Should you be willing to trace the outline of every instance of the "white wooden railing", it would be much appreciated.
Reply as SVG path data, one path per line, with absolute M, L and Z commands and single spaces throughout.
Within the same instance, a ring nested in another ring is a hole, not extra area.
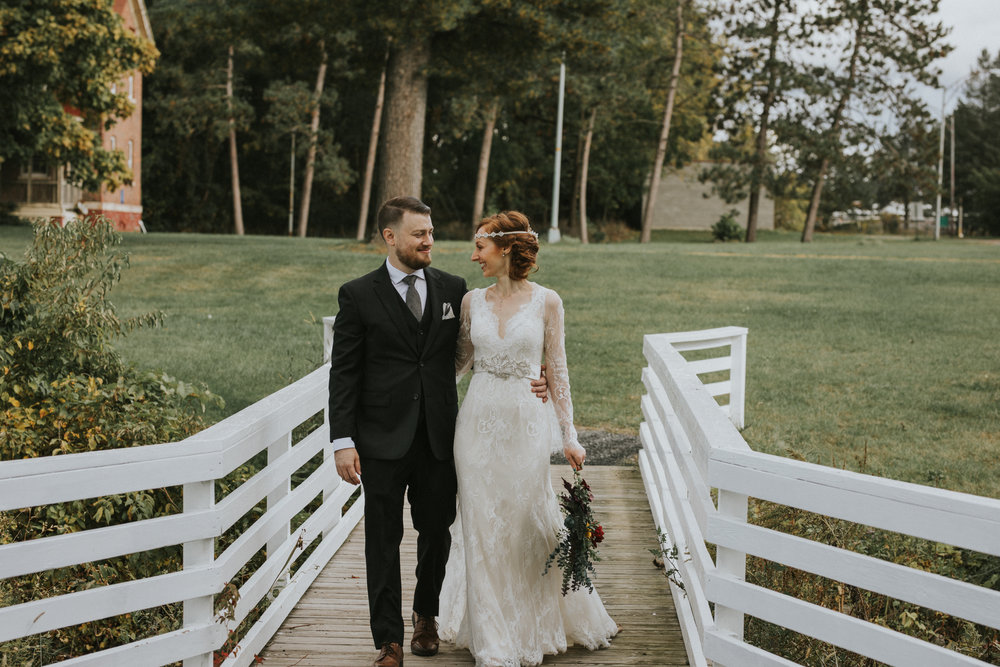
M 0 580 L 173 545 L 183 545 L 182 571 L 37 600 L 0 609 L 0 642 L 163 605 L 183 602 L 183 627 L 178 630 L 65 661 L 61 665 L 115 666 L 160 665 L 183 660 L 185 667 L 212 667 L 214 652 L 222 647 L 228 633 L 277 588 L 279 592 L 239 642 L 239 651 L 229 656 L 222 665 L 233 667 L 250 664 L 363 515 L 363 495 L 343 514 L 342 508 L 357 488 L 338 481 L 326 423 L 293 444 L 293 429 L 326 409 L 329 366 L 325 365 L 295 383 L 182 442 L 0 463 L 0 511 L 172 486 L 183 486 L 183 513 L 0 546 Z M 262 548 L 267 560 L 241 585 L 234 619 L 221 622 L 213 611 L 217 595 Z M 216 502 L 217 482 L 258 453 L 266 451 L 267 466 Z M 266 511 L 216 557 L 217 538 L 266 498 Z M 320 454 L 324 461 L 292 489 L 291 476 Z M 290 521 L 320 495 L 323 503 L 292 532 Z M 316 542 L 315 548 L 292 576 L 288 576 L 290 558 Z
M 737 430 L 743 423 L 746 329 L 732 328 L 645 336 L 643 381 L 647 392 L 642 399 L 640 467 L 655 521 L 679 552 L 678 567 L 686 591 L 670 583 L 691 666 L 791 665 L 795 663 L 743 642 L 743 616 L 747 614 L 891 665 L 912 666 L 983 665 L 987 663 L 915 638 L 745 581 L 746 553 L 996 629 L 1000 627 L 1000 592 L 747 523 L 748 496 L 864 525 L 1000 556 L 1000 501 L 860 474 L 752 451 Z M 688 362 L 680 351 L 729 346 L 729 356 Z M 703 383 L 697 375 L 731 368 L 730 383 Z M 729 407 L 721 410 L 715 397 L 729 392 Z M 716 560 L 712 559 L 705 543 L 716 545 Z

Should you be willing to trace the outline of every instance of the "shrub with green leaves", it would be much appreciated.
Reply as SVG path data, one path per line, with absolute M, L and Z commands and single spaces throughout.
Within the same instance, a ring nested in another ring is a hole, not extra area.
M 719 220 L 713 226 L 711 230 L 713 238 L 719 241 L 740 240 L 744 232 L 743 228 L 736 222 L 737 210 L 734 209 L 721 216 Z
M 200 414 L 208 404 L 222 401 L 205 388 L 184 383 L 159 372 L 134 368 L 123 361 L 112 342 L 139 327 L 159 324 L 158 312 L 123 320 L 108 297 L 129 260 L 118 248 L 120 239 L 106 219 L 71 222 L 65 226 L 36 221 L 33 241 L 21 262 L 0 257 L 0 461 L 136 446 L 181 440 L 204 427 Z M 0 536 L 3 542 L 22 541 L 166 515 L 181 511 L 178 489 L 157 489 L 0 513 Z M 120 644 L 176 627 L 180 617 L 176 609 L 162 608 L 104 620 L 0 645 L 0 651 L 17 664 L 54 661 Z M 174 547 L 0 581 L 0 607 L 180 569 L 180 548 Z

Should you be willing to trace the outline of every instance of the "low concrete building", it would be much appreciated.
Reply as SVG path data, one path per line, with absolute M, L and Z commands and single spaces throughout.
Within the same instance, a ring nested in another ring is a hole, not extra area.
M 734 209 L 738 209 L 737 222 L 745 228 L 748 203 L 746 199 L 730 204 L 712 192 L 711 182 L 699 182 L 699 175 L 712 165 L 708 162 L 694 162 L 680 169 L 668 165 L 663 168 L 657 199 L 656 215 L 652 223 L 652 229 L 708 230 L 725 214 Z M 774 201 L 763 189 L 758 214 L 758 230 L 774 230 Z

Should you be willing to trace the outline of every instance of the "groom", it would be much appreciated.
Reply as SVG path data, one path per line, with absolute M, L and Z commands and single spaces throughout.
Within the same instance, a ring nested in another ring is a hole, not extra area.
M 388 249 L 387 261 L 373 272 L 344 284 L 339 291 L 339 311 L 335 319 L 329 388 L 329 426 L 339 476 L 351 484 L 363 483 L 365 498 L 365 554 L 371 630 L 379 654 L 373 664 L 377 667 L 401 667 L 404 626 L 401 614 L 400 543 L 403 533 L 403 497 L 409 501 L 413 526 L 418 531 L 416 579 L 412 618 L 411 652 L 422 657 L 438 653 L 437 617 L 439 596 L 451 543 L 449 527 L 455 518 L 457 485 L 452 450 L 458 403 L 454 364 L 462 298 L 467 291 L 465 279 L 430 268 L 433 233 L 429 207 L 414 197 L 396 197 L 384 203 L 377 216 L 378 229 Z M 545 378 L 531 382 L 536 395 L 546 400 Z

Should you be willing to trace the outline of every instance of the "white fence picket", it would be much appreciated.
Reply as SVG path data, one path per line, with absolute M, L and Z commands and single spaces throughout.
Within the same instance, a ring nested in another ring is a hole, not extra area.
M 720 486 L 766 500 L 874 527 L 1000 556 L 1000 500 L 969 495 L 851 472 L 757 452 L 716 451 L 712 453 L 709 469 L 709 477 Z
M 644 336 L 643 350 L 649 366 L 643 370 L 642 412 L 640 466 L 657 526 L 667 526 L 674 540 L 692 552 L 691 567 L 679 567 L 689 597 L 675 601 L 683 630 L 685 617 L 690 617 L 697 636 L 684 635 L 691 664 L 766 666 L 795 664 L 743 641 L 742 617 L 745 613 L 892 665 L 983 665 L 980 661 L 939 646 L 744 581 L 746 553 L 1000 630 L 1000 592 L 757 526 L 747 525 L 747 496 L 883 529 L 1000 556 L 1000 500 L 925 487 L 753 452 L 735 429 L 743 425 L 746 363 L 746 329 L 729 327 L 705 331 Z M 729 346 L 729 355 L 688 362 L 679 352 Z M 706 384 L 697 376 L 728 370 L 730 378 Z M 717 546 L 716 563 L 710 562 L 701 539 Z M 715 605 L 715 619 L 693 612 L 711 603 Z M 729 393 L 729 406 L 719 406 L 712 396 Z M 718 510 L 708 491 L 716 489 Z
M 312 416 L 325 410 L 329 367 L 325 365 L 291 385 L 182 442 L 0 463 L 0 511 L 173 486 L 184 487 L 184 512 L 174 515 L 0 546 L 0 578 L 7 578 L 175 545 L 184 545 L 184 570 L 33 601 L 0 609 L 0 642 L 167 604 L 183 602 L 185 622 L 181 629 L 61 662 L 75 666 L 155 665 L 183 661 L 186 667 L 208 667 L 227 636 L 227 627 L 215 618 L 214 597 L 265 545 L 270 554 L 241 587 L 235 622 L 241 622 L 263 599 L 300 549 L 315 544 L 314 550 L 241 640 L 240 650 L 225 661 L 226 666 L 250 664 L 321 569 L 337 551 L 363 515 L 363 494 L 342 517 L 342 508 L 357 488 L 338 482 L 325 423 L 297 443 L 291 443 L 291 431 Z M 270 458 L 263 468 L 215 504 L 216 482 L 265 449 Z M 216 539 L 265 498 L 268 507 L 220 556 L 214 554 Z M 293 534 L 288 534 L 289 522 L 315 499 L 322 497 L 322 503 Z M 324 461 L 292 490 L 290 477 L 321 452 Z
M 737 609 L 766 621 L 844 648 L 864 656 L 898 667 L 935 667 L 968 666 L 985 667 L 987 663 L 857 618 L 755 585 L 717 574 L 710 576 L 707 585 L 710 598 L 727 607 Z

